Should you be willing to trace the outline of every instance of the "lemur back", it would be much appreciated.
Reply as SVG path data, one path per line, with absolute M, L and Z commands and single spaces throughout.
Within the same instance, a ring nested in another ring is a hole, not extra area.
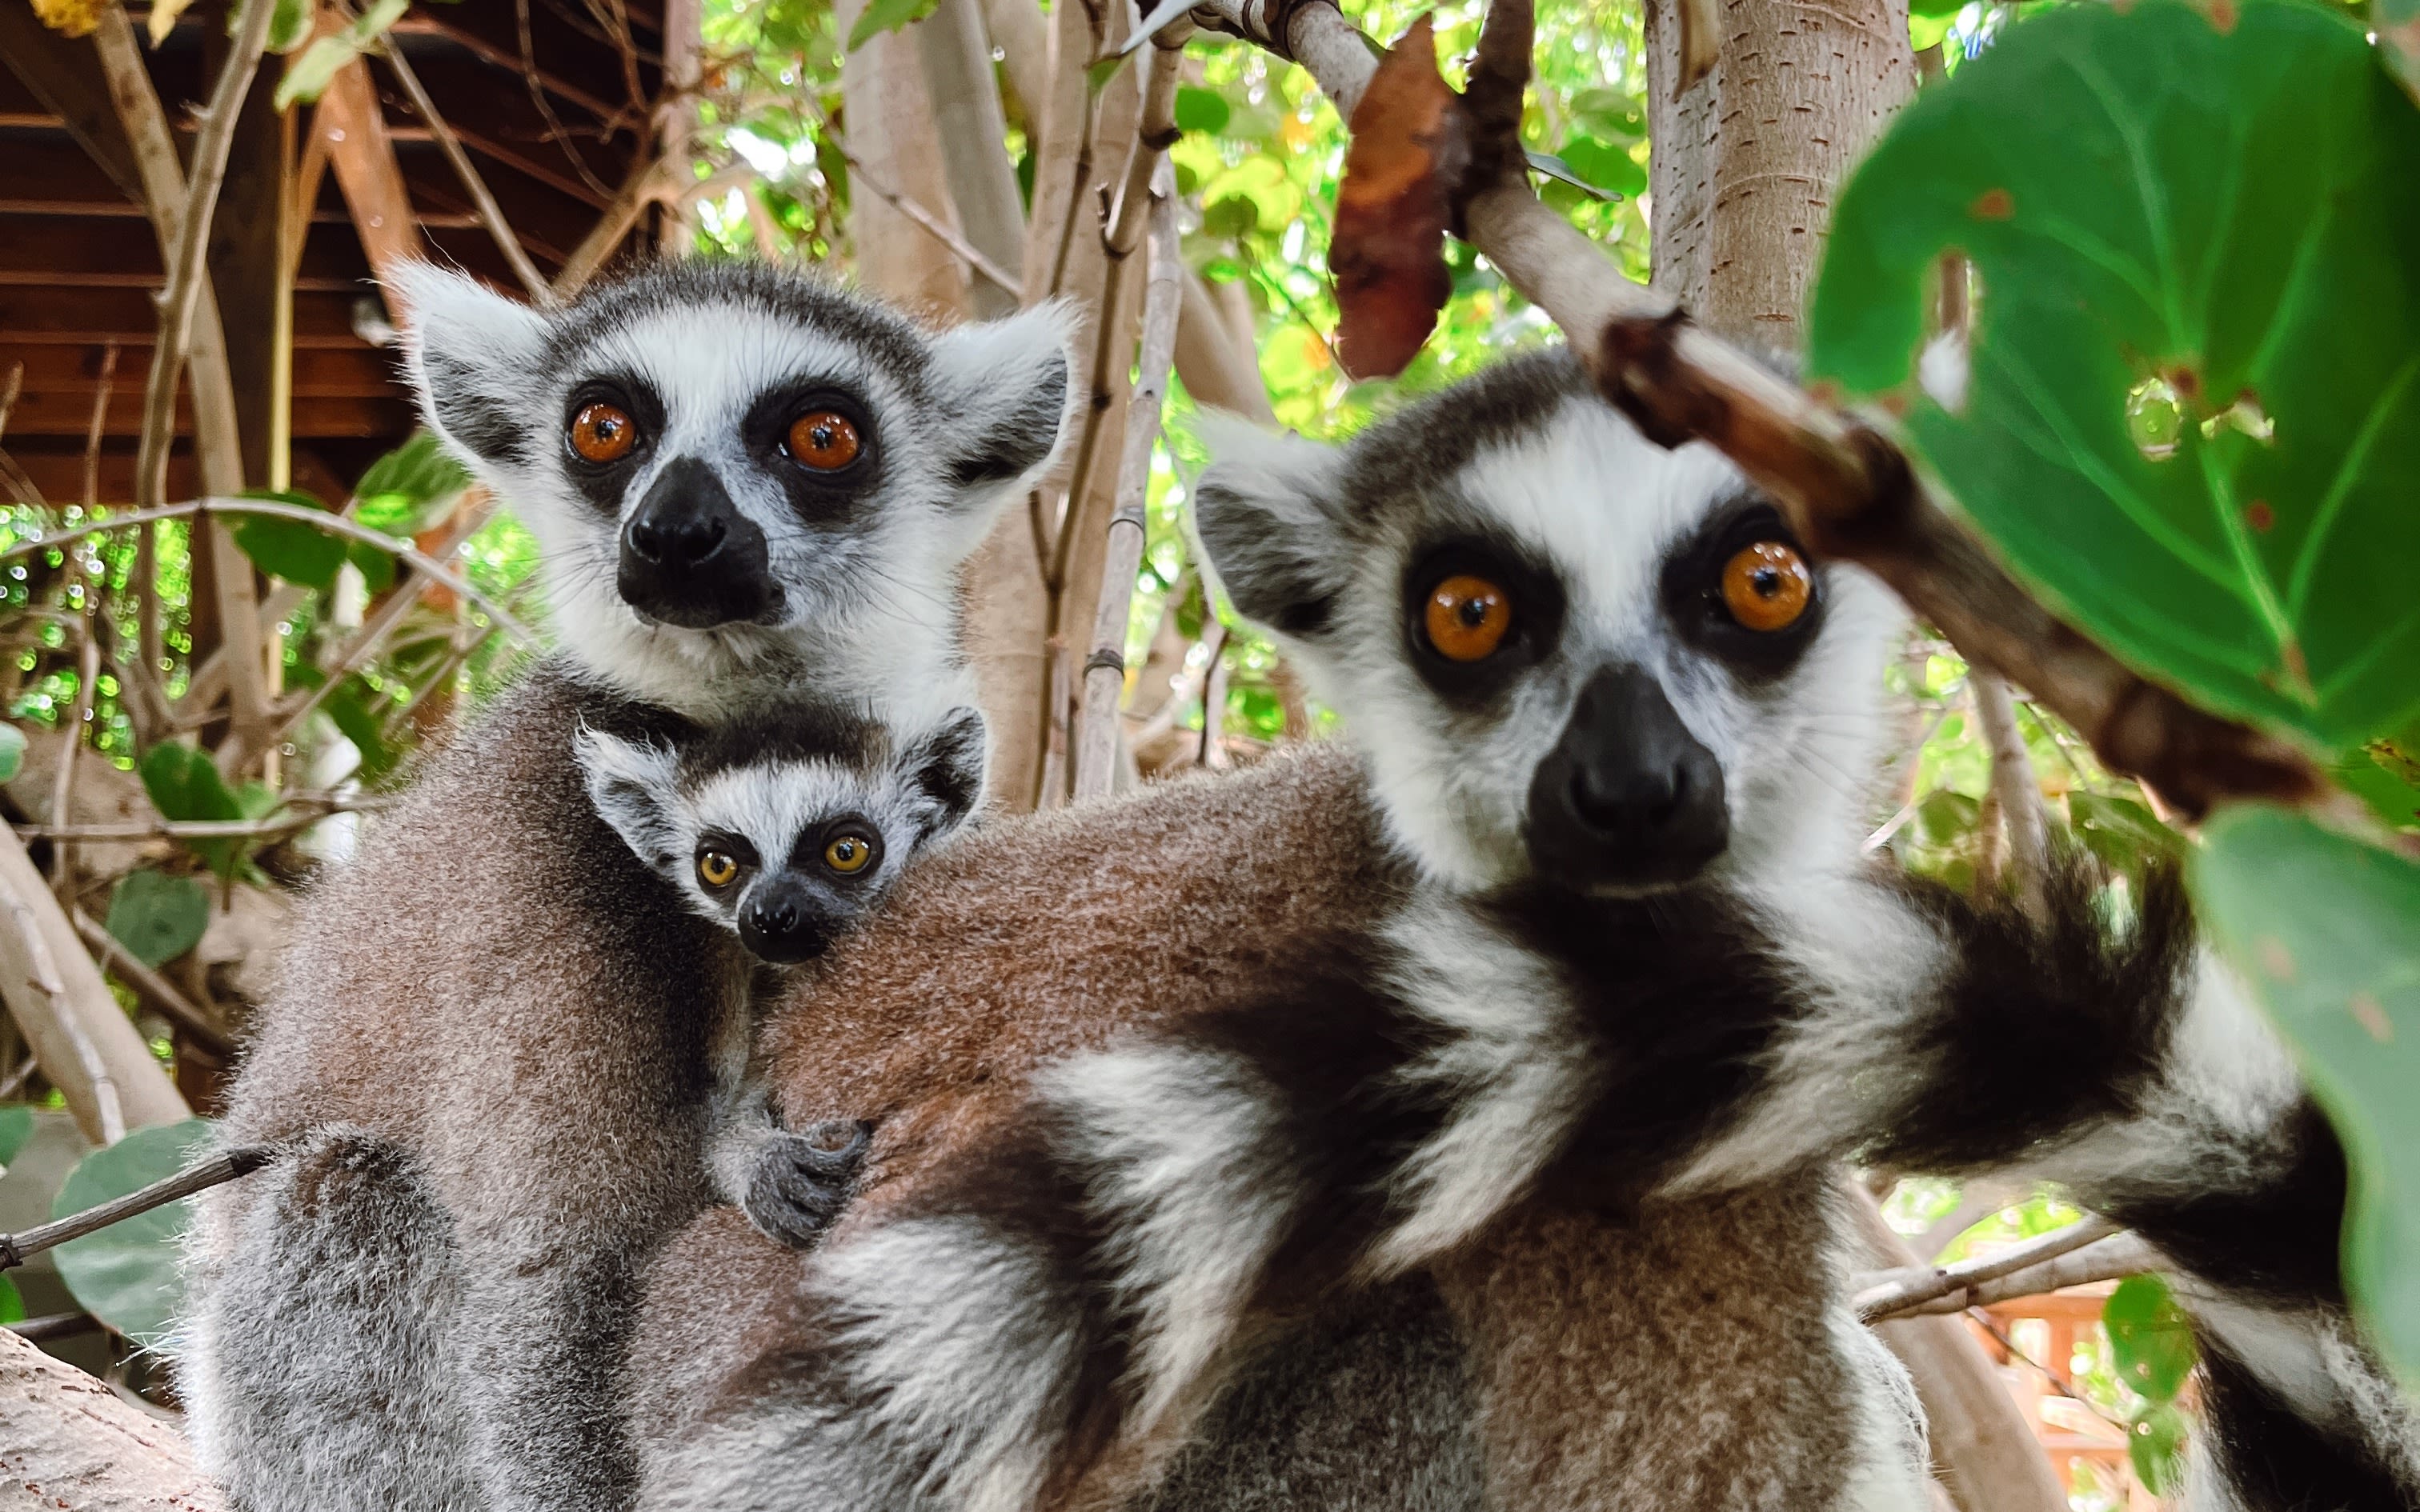
M 2171 879 L 2154 882 L 2133 924 L 2114 924 L 2068 872 L 2045 920 L 1873 871 L 1857 845 L 1880 666 L 1898 614 L 1862 573 L 1808 563 L 1767 505 L 1703 449 L 1654 452 L 1557 355 L 1510 363 L 1386 423 L 1344 453 L 1263 440 L 1196 490 L 1205 544 L 1240 609 L 1270 625 L 1367 753 L 1366 773 L 1304 762 L 1234 783 L 1322 781 L 1259 814 L 1194 787 L 985 840 L 852 942 L 870 966 L 841 994 L 801 989 L 768 1026 L 778 1110 L 799 1121 L 849 1112 L 877 1121 L 863 1200 L 814 1257 L 782 1257 L 727 1222 L 694 1227 L 670 1253 L 704 1274 L 746 1269 L 764 1295 L 725 1333 L 672 1273 L 653 1283 L 639 1358 L 651 1507 L 1109 1506 L 1170 1487 L 1202 1505 L 1283 1504 L 1283 1478 L 1232 1441 L 1267 1428 L 1212 1414 L 1239 1376 L 1298 1406 L 1322 1378 L 1282 1357 L 1287 1332 L 1383 1287 L 1433 1283 L 1466 1356 L 1466 1374 L 1399 1382 L 1431 1406 L 1467 1394 L 1470 1427 L 1418 1442 L 1376 1432 L 1359 1467 L 1381 1488 L 1478 1444 L 1477 1478 L 1430 1477 L 1429 1491 L 1527 1507 L 1924 1506 L 1922 1435 L 1904 1380 L 1849 1312 L 1841 1277 L 1854 1252 L 1823 1172 L 1859 1151 L 1949 1169 L 2023 1161 L 2161 1238 L 2183 1267 L 2314 1342 L 2250 1371 L 2372 1504 L 2409 1502 L 2412 1418 L 2336 1325 L 2306 1259 L 2263 1269 L 2271 1292 L 2246 1292 L 2236 1251 L 2332 1252 L 2335 1226 L 2293 1192 L 2323 1134 L 2280 1049 L 2195 948 Z M 1975 1072 L 2041 1025 L 2088 1026 L 2100 1053 L 2057 1085 L 1978 1098 Z M 2280 1473 L 2221 1418 L 2218 1492 L 2287 1507 L 2309 1457 Z M 1360 889 L 1326 839 L 1348 814 L 1388 865 L 1389 887 Z M 880 971 L 962 928 L 985 947 L 949 973 Z M 1152 966 L 1201 959 L 1201 981 L 1094 970 L 1105 938 Z M 1174 908 L 1234 871 L 1251 922 Z M 1114 896 L 1095 886 L 1109 846 L 1147 879 Z M 1370 1420 L 1435 1421 L 1379 1393 Z M 996 972 L 1010 985 L 969 1014 L 953 1011 Z M 694 1369 L 646 1379 L 658 1361 L 693 1350 Z
M 999 511 L 1053 455 L 1068 399 L 1063 322 L 1048 309 L 932 337 L 880 306 L 762 266 L 689 263 L 650 270 L 544 315 L 430 270 L 404 281 L 410 363 L 427 420 L 540 537 L 542 581 L 564 649 L 461 731 L 304 906 L 277 992 L 230 1092 L 225 1137 L 279 1146 L 287 1159 L 200 1202 L 182 1369 L 201 1455 L 247 1512 L 609 1510 L 630 1500 L 635 1456 L 609 1381 L 626 1346 L 637 1273 L 660 1242 L 713 1197 L 706 1163 L 717 1071 L 743 1060 L 754 956 L 631 850 L 595 808 L 575 744 L 584 731 L 641 748 L 702 740 L 720 717 L 802 689 L 856 706 L 909 744 L 973 701 L 954 617 L 956 568 Z

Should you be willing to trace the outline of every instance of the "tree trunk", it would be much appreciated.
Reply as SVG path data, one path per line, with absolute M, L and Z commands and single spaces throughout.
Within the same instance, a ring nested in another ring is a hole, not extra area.
M 958 222 L 945 176 L 934 106 L 912 39 L 894 31 L 879 34 L 847 55 L 841 73 L 849 148 L 867 172 L 896 194 L 920 206 L 954 229 Z M 970 309 L 967 270 L 953 252 L 884 198 L 860 185 L 850 194 L 849 221 L 859 283 L 927 321 L 944 324 L 964 320 Z M 837 27 L 845 38 L 864 8 L 861 0 L 844 0 L 836 14 Z
M 991 42 L 976 0 L 941 0 L 932 14 L 911 27 L 928 92 L 934 102 L 941 157 L 951 197 L 969 242 L 1004 269 L 1015 269 L 1021 260 L 1026 230 L 1020 190 L 1004 147 L 1006 126 L 991 54 Z M 970 277 L 971 309 L 986 320 L 1011 313 L 1018 306 L 1015 295 L 978 274 Z
M 29 1499 L 20 1504 L 85 1512 L 224 1512 L 228 1504 L 223 1492 L 194 1469 L 192 1448 L 178 1429 L 117 1396 L 104 1382 L 52 1358 L 15 1333 L 0 1329 L 0 1466 L 6 1466 L 7 1486 Z
M 1652 255 L 1654 285 L 1676 295 L 1698 321 L 1728 339 L 1775 351 L 1795 352 L 1807 287 L 1838 185 L 1917 84 L 1903 0 L 1853 0 L 1820 5 L 1786 0 L 1650 0 L 1646 12 L 1651 123 Z M 1693 83 L 1683 78 L 1683 34 L 1701 23 L 1716 29 L 1713 69 Z

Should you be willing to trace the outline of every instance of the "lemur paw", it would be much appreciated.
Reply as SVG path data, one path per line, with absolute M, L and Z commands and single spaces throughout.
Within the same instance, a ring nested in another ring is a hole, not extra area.
M 777 1131 L 765 1140 L 759 1149 L 740 1205 L 752 1224 L 769 1238 L 804 1249 L 816 1243 L 847 1204 L 872 1142 L 873 1124 L 834 1119 L 798 1132 Z

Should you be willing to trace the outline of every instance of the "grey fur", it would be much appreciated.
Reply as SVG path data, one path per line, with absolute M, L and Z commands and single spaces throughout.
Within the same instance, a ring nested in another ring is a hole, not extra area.
M 660 1242 L 714 1198 L 706 1159 L 710 1125 L 744 1102 L 720 1072 L 743 1063 L 755 961 L 636 856 L 591 804 L 573 745 L 582 730 L 669 748 L 699 736 L 690 721 L 808 688 L 905 733 L 930 730 L 973 697 L 956 626 L 956 570 L 999 509 L 1054 453 L 1063 419 L 1034 397 L 1067 386 L 1064 319 L 1053 310 L 930 337 L 875 304 L 771 270 L 689 265 L 644 274 L 544 316 L 432 270 L 408 279 L 411 370 L 430 421 L 538 532 L 563 651 L 458 734 L 302 906 L 278 989 L 230 1092 L 225 1139 L 281 1146 L 297 1164 L 202 1198 L 182 1366 L 202 1458 L 256 1512 L 599 1512 L 629 1502 L 636 1468 L 614 1387 L 639 1273 Z M 766 542 L 779 614 L 710 626 L 646 623 L 615 594 L 615 542 L 651 480 L 684 459 L 706 466 Z M 878 456 L 828 517 L 800 506 L 802 486 L 734 440 L 783 393 L 848 393 Z M 657 438 L 613 496 L 571 476 L 559 436 L 580 384 L 643 378 L 662 408 Z M 328 1164 L 385 1180 L 319 1180 Z

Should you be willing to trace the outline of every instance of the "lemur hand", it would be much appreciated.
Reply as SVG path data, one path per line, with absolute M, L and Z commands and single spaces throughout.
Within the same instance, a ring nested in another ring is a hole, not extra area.
M 835 1120 L 815 1124 L 800 1132 L 774 1131 L 759 1147 L 740 1204 L 751 1223 L 768 1237 L 802 1249 L 815 1244 L 846 1206 L 872 1142 L 872 1123 Z

